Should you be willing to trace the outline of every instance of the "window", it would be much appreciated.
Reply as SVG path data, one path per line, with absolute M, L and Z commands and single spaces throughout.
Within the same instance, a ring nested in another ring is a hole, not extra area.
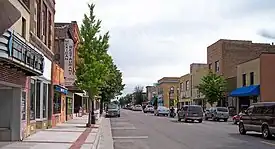
M 254 72 L 250 72 L 250 85 L 254 85 Z
M 31 79 L 31 86 L 30 91 L 31 89 L 30 94 L 30 120 L 35 120 L 35 80 Z
M 37 37 L 41 38 L 41 23 L 40 25 L 41 19 L 41 11 L 40 0 L 35 0 L 35 4 L 37 9 L 36 12 L 37 10 L 36 19 L 36 28 L 37 26 L 36 33 Z
M 72 114 L 72 107 L 73 101 L 72 103 L 72 98 L 67 97 L 66 99 L 67 103 L 66 106 L 67 104 L 67 115 Z
M 38 24 L 37 26 L 38 15 L 38 11 L 37 4 L 36 0 L 34 0 L 34 17 L 33 15 L 34 19 L 33 17 L 34 21 L 34 26 L 33 30 L 34 34 L 37 34 L 37 28 Z
M 220 67 L 219 62 L 220 61 L 216 61 L 215 64 L 215 72 L 219 72 Z
M 52 44 L 52 16 L 50 12 L 49 11 L 48 18 L 48 47 L 51 48 Z
M 246 74 L 243 74 L 242 76 L 242 80 L 243 86 L 246 86 Z
M 43 85 L 43 106 L 42 104 L 43 112 L 43 118 L 46 118 L 46 106 L 47 102 L 48 90 L 48 86 L 45 82 Z
M 46 45 L 47 31 L 47 8 L 45 3 L 43 3 L 42 12 L 42 40 Z
M 22 117 L 21 115 L 21 120 L 26 120 L 26 93 L 24 90 L 22 93 L 21 106 L 21 111 L 22 109 L 21 113 Z
M 212 63 L 210 63 L 208 67 L 209 67 L 209 70 L 212 70 Z
M 21 36 L 25 39 L 26 39 L 26 19 L 22 17 L 22 32 Z
M 40 101 L 41 101 L 40 97 L 41 93 L 41 82 L 42 81 L 38 80 L 36 82 L 36 118 L 39 119 L 40 117 L 40 109 L 41 105 Z
M 54 93 L 53 108 L 53 113 L 56 114 L 61 113 L 61 93 L 56 92 Z
M 189 90 L 189 81 L 190 80 L 186 81 L 186 91 Z

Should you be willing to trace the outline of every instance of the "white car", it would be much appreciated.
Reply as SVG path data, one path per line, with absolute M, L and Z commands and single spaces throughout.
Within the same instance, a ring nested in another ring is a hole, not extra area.
M 162 106 L 158 106 L 157 110 L 156 111 L 155 115 L 160 116 L 158 115 L 168 116 L 170 111 L 167 107 Z
M 143 110 L 141 105 L 136 105 L 133 107 L 133 111 L 142 111 Z
M 144 110 L 144 113 L 151 112 L 149 113 L 154 113 L 154 107 L 151 105 L 147 105 Z

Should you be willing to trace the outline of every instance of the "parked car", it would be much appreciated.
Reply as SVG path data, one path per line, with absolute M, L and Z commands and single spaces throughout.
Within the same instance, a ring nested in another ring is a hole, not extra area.
M 275 135 L 275 102 L 259 102 L 251 105 L 245 112 L 240 119 L 239 126 L 239 130 L 240 134 L 246 134 L 247 131 L 252 131 L 261 132 L 263 138 L 268 139 L 272 137 L 272 135 Z
M 236 124 L 240 121 L 240 119 L 243 114 L 241 111 L 240 113 L 232 117 L 233 123 Z
M 142 111 L 143 110 L 141 105 L 134 105 L 132 110 L 135 111 Z
M 144 113 L 151 112 L 149 113 L 154 113 L 154 107 L 151 105 L 146 105 L 145 110 L 144 108 Z
M 117 104 L 111 103 L 107 105 L 106 113 L 106 117 L 120 117 L 120 108 Z
M 189 120 L 193 121 L 197 120 L 200 124 L 202 122 L 203 118 L 203 110 L 201 106 L 197 105 L 186 105 L 182 107 L 182 108 L 178 110 L 178 121 L 181 121 L 183 118 L 186 123 Z
M 218 121 L 221 119 L 222 119 L 226 122 L 228 120 L 229 116 L 229 111 L 227 107 L 211 107 L 210 109 L 206 110 L 205 115 L 205 120 L 208 120 L 209 118 L 213 120 Z
M 170 111 L 167 107 L 162 106 L 158 106 L 156 111 L 155 114 L 157 116 L 163 115 L 164 116 L 168 116 Z

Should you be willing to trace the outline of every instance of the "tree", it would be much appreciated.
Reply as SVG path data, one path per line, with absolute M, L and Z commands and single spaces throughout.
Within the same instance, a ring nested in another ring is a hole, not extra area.
M 221 76 L 216 74 L 217 73 L 213 73 L 210 71 L 208 75 L 204 76 L 201 80 L 201 82 L 198 87 L 199 91 L 204 94 L 207 101 L 211 106 L 216 102 L 217 102 L 223 98 L 226 90 L 226 83 L 225 79 Z
M 141 86 L 136 86 L 134 90 L 133 96 L 134 95 L 135 104 L 142 104 L 142 103 L 144 100 L 143 91 L 143 87 Z
M 105 84 L 100 88 L 101 94 L 100 93 L 102 100 L 100 100 L 100 114 L 104 113 L 103 112 L 103 106 L 104 102 L 109 103 L 111 99 L 112 99 L 121 94 L 121 92 L 124 88 L 125 85 L 122 82 L 122 74 L 120 70 L 118 70 L 117 66 L 112 62 L 109 66 L 110 73 L 109 71 L 109 73 Z
M 76 85 L 83 90 L 87 91 L 89 96 L 89 105 L 91 108 L 89 113 L 89 117 L 87 127 L 95 123 L 94 108 L 94 100 L 95 96 L 99 94 L 99 87 L 104 86 L 106 81 L 106 79 L 109 75 L 108 65 L 112 62 L 111 56 L 107 55 L 107 50 L 109 47 L 108 40 L 109 42 L 109 32 L 106 33 L 102 36 L 100 33 L 101 24 L 101 20 L 96 19 L 93 11 L 95 6 L 93 3 L 92 5 L 88 5 L 90 10 L 89 17 L 85 13 L 84 17 L 80 32 L 81 38 L 81 42 L 78 50 L 78 54 L 79 60 L 77 63 L 76 75 L 77 77 Z

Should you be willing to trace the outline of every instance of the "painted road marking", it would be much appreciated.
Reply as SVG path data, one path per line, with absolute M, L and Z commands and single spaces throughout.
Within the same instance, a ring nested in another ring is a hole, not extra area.
M 110 129 L 115 130 L 135 130 L 137 128 L 133 127 L 113 127 Z
M 149 137 L 147 136 L 113 136 L 113 139 L 146 139 Z
M 275 143 L 268 142 L 264 141 L 261 141 L 262 143 L 267 144 L 273 146 L 275 146 Z

